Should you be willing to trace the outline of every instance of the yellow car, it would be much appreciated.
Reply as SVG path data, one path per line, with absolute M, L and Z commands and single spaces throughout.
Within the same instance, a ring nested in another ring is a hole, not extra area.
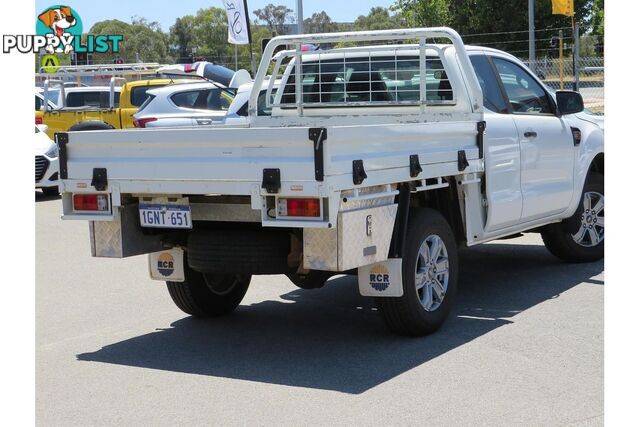
M 36 124 L 44 124 L 48 126 L 47 134 L 52 138 L 56 132 L 64 132 L 72 130 L 90 130 L 134 128 L 134 122 L 133 115 L 146 99 L 148 90 L 159 88 L 167 85 L 176 83 L 193 82 L 193 80 L 185 79 L 178 80 L 166 79 L 160 79 L 138 80 L 124 83 L 113 95 L 113 106 L 110 97 L 110 92 L 104 92 L 96 95 L 92 91 L 92 98 L 76 103 L 80 106 L 65 106 L 59 109 L 50 109 L 36 111 Z

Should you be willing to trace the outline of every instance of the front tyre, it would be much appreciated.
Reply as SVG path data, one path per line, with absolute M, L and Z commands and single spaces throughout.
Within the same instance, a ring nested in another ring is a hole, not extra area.
M 239 305 L 246 293 L 252 276 L 238 275 L 205 274 L 197 272 L 188 267 L 185 262 L 185 282 L 166 282 L 168 291 L 175 305 L 184 312 L 196 317 L 215 317 L 229 314 Z
M 390 297 L 377 299 L 381 313 L 388 327 L 394 332 L 402 335 L 421 336 L 429 334 L 437 330 L 445 320 L 451 308 L 457 290 L 458 272 L 458 258 L 456 240 L 449 224 L 439 212 L 432 209 L 415 209 L 411 211 L 403 257 L 403 296 L 399 298 Z
M 548 225 L 542 233 L 544 244 L 551 253 L 564 261 L 578 263 L 596 261 L 604 257 L 604 179 L 603 175 L 595 173 L 588 177 L 583 190 L 581 201 L 574 215 L 560 223 Z

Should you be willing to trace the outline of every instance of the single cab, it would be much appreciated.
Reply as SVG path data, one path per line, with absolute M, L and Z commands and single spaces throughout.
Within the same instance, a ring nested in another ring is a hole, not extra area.
M 334 274 L 355 274 L 361 295 L 373 297 L 390 330 L 406 335 L 423 335 L 434 331 L 443 323 L 455 300 L 459 271 L 458 249 L 527 232 L 541 233 L 548 250 L 567 262 L 589 262 L 602 258 L 604 251 L 604 135 L 601 125 L 584 114 L 580 93 L 550 91 L 521 61 L 502 51 L 464 45 L 460 36 L 450 28 L 426 28 L 275 37 L 268 43 L 248 100 L 247 120 L 231 126 L 187 129 L 149 129 L 57 134 L 64 220 L 89 220 L 92 255 L 99 257 L 125 257 L 148 253 L 151 277 L 165 281 L 171 298 L 180 309 L 194 316 L 221 316 L 234 310 L 243 299 L 253 275 L 286 274 L 300 289 L 319 288 Z M 304 52 L 304 44 L 322 45 L 321 51 Z M 259 108 L 260 93 L 270 93 L 265 108 Z M 352 48 L 331 47 L 344 42 Z M 448 44 L 430 43 L 447 38 Z

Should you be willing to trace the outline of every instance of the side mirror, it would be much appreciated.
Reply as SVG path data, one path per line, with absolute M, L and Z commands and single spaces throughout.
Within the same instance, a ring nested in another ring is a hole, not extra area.
M 556 91 L 556 99 L 560 116 L 563 115 L 578 113 L 584 111 L 584 106 L 583 99 L 580 93 L 572 91 Z

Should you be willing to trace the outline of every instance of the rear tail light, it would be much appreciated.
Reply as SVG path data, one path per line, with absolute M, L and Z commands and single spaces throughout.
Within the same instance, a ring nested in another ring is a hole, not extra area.
M 73 199 L 74 210 L 79 211 L 87 211 L 104 212 L 109 211 L 109 196 L 106 194 L 74 194 Z
M 321 208 L 320 199 L 314 198 L 288 198 L 286 199 L 278 199 L 277 206 L 279 217 L 293 217 L 316 218 L 321 218 Z
M 151 117 L 150 118 L 136 119 L 133 123 L 135 127 L 140 128 L 145 128 L 147 124 L 147 123 L 156 121 L 159 119 Z
M 38 116 L 36 116 L 35 119 L 35 124 L 38 125 L 42 125 L 43 123 L 43 118 Z

